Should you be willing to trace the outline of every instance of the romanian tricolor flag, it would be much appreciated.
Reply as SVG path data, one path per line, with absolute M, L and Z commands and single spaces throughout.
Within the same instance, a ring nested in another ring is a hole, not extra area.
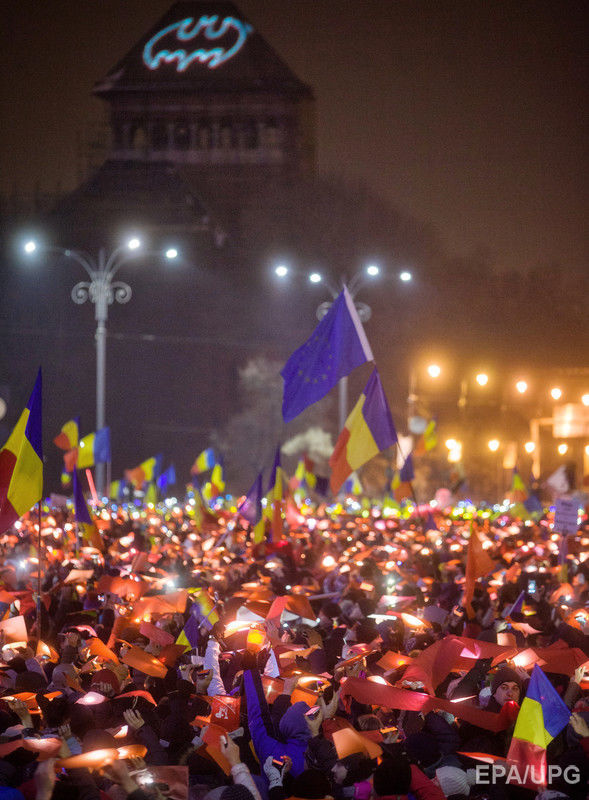
M 124 494 L 124 490 L 127 484 L 126 480 L 123 479 L 110 482 L 109 494 L 109 498 L 111 501 L 118 502 L 123 498 Z
M 356 472 L 355 472 L 344 482 L 344 493 L 348 495 L 352 495 L 359 496 L 363 494 L 363 488 L 361 483 Z
M 4 532 L 36 503 L 41 499 L 43 488 L 42 415 L 42 375 L 40 369 L 33 390 L 28 402 L 6 444 L 0 452 L 0 533 Z
M 427 424 L 423 433 L 419 438 L 415 446 L 414 451 L 416 455 L 422 455 L 434 449 L 437 445 L 437 438 L 436 421 L 432 418 Z
M 191 474 L 200 474 L 213 468 L 216 462 L 214 452 L 212 448 L 207 448 L 198 455 L 191 469 Z
M 528 493 L 524 482 L 516 466 L 513 470 L 511 489 L 507 492 L 507 497 L 511 503 L 522 503 L 528 499 Z
M 175 643 L 178 645 L 183 645 L 187 651 L 197 648 L 199 641 L 199 623 L 194 615 L 190 614 L 184 627 L 180 633 Z
M 192 597 L 193 603 L 190 614 L 195 617 L 199 625 L 204 625 L 210 629 L 215 623 L 219 621 L 219 617 L 217 613 L 215 604 L 205 589 L 201 588 L 189 591 Z
M 73 472 L 75 468 L 82 469 L 93 467 L 97 463 L 105 463 L 111 461 L 110 434 L 110 429 L 105 427 L 84 437 L 79 441 L 79 445 L 64 454 L 64 462 L 66 471 Z
M 81 536 L 92 546 L 104 553 L 104 546 L 95 524 L 92 520 L 83 493 L 82 486 L 79 479 L 77 468 L 73 473 L 73 488 L 75 515 L 75 519 Z
M 329 463 L 332 469 L 331 483 L 332 492 L 336 493 L 350 474 L 378 454 L 397 442 L 397 436 L 390 411 L 378 372 L 375 367 L 360 398 L 346 421 L 345 426 L 338 439 Z
M 149 458 L 136 467 L 125 471 L 125 478 L 137 489 L 141 489 L 146 483 L 153 482 L 159 475 L 161 471 L 162 455 Z
M 68 451 L 78 447 L 79 439 L 79 418 L 74 418 L 76 419 L 70 420 L 63 425 L 59 434 L 55 437 L 53 441 L 56 446 L 63 450 Z
M 546 749 L 552 740 L 562 731 L 569 721 L 571 712 L 539 666 L 535 664 L 525 697 L 518 714 L 512 739 L 507 758 L 508 762 L 518 767 L 519 778 L 527 787 L 537 790 L 546 786 L 547 770 Z
M 225 482 L 223 476 L 223 469 L 221 464 L 217 463 L 213 467 L 210 480 L 203 485 L 202 492 L 203 498 L 210 504 L 213 500 L 224 492 L 225 486 Z
M 287 481 L 284 471 L 281 466 L 280 449 L 280 445 L 276 449 L 274 461 L 270 476 L 268 488 L 266 495 L 266 506 L 264 510 L 265 518 L 271 520 L 272 540 L 277 542 L 282 538 L 283 530 L 283 514 L 284 500 L 286 495 Z M 255 541 L 258 541 L 255 535 Z
M 295 472 L 296 483 L 297 487 L 305 487 L 312 490 L 316 489 L 317 485 L 317 477 L 315 473 L 315 465 L 313 461 L 305 455 L 298 463 Z

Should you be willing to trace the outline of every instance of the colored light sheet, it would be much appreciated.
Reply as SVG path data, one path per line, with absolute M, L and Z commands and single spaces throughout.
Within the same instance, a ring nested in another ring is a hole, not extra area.
M 220 19 L 217 15 L 209 16 L 203 15 L 196 21 L 190 17 L 174 23 L 157 32 L 146 44 L 143 51 L 143 63 L 151 70 L 156 70 L 163 64 L 176 64 L 176 72 L 183 72 L 195 62 L 206 65 L 210 69 L 215 69 L 235 56 L 242 48 L 253 29 L 249 24 L 230 16 Z M 191 51 L 183 47 L 169 48 L 192 41 L 197 47 Z M 200 42 L 195 42 L 199 37 Z

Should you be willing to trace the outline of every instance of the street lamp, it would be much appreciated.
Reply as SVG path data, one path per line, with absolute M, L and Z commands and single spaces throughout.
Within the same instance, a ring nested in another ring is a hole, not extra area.
M 441 367 L 436 364 L 430 364 L 427 368 L 428 375 L 434 379 L 440 377 L 441 373 Z
M 528 385 L 526 381 L 524 380 L 520 380 L 516 382 L 516 387 L 517 391 L 521 394 L 524 394 L 527 390 L 528 389 Z
M 369 282 L 380 276 L 381 272 L 379 266 L 374 263 L 370 263 L 364 268 L 357 271 L 347 283 L 347 287 L 359 317 L 363 323 L 370 319 L 372 312 L 371 308 L 366 303 L 355 301 L 358 291 Z M 338 289 L 328 278 L 316 270 L 308 274 L 308 281 L 313 284 L 324 284 L 332 296 L 332 300 L 321 302 L 316 311 L 317 320 L 321 320 L 328 312 L 339 293 Z M 347 416 L 348 396 L 348 376 L 343 376 L 338 383 L 338 405 L 339 427 L 341 431 L 344 427 Z M 281 279 L 285 279 L 290 271 L 284 264 L 279 264 L 274 269 L 274 274 Z M 346 283 L 346 279 L 342 276 L 341 283 Z
M 484 387 L 488 384 L 489 378 L 488 374 L 484 373 L 478 373 L 475 378 L 476 381 L 479 386 Z
M 114 302 L 125 304 L 131 299 L 132 291 L 128 284 L 114 279 L 121 266 L 142 254 L 142 243 L 138 237 L 132 237 L 124 244 L 116 248 L 107 256 L 105 248 L 100 248 L 97 260 L 80 251 L 50 246 L 39 247 L 33 239 L 25 243 L 24 252 L 30 256 L 38 250 L 60 253 L 81 265 L 90 280 L 78 282 L 71 291 L 71 297 L 74 303 L 81 305 L 88 300 L 95 305 L 95 319 L 97 324 L 95 336 L 96 346 L 96 431 L 105 427 L 106 342 L 106 324 L 108 320 L 108 309 Z M 98 491 L 104 492 L 104 464 L 96 463 L 96 483 Z M 177 248 L 170 247 L 164 252 L 167 260 L 174 260 L 178 255 Z

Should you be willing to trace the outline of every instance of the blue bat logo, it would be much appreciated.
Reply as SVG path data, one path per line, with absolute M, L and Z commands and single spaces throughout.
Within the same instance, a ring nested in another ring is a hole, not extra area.
M 218 15 L 210 16 L 201 16 L 195 23 L 194 18 L 188 18 L 170 25 L 155 34 L 146 44 L 143 51 L 143 60 L 148 69 L 155 70 L 163 63 L 176 63 L 176 72 L 183 72 L 195 61 L 206 64 L 209 69 L 214 69 L 230 59 L 240 51 L 252 30 L 250 25 L 233 17 L 225 17 L 220 23 Z M 232 46 L 227 49 L 221 46 L 205 48 L 201 47 L 190 52 L 182 48 L 173 50 L 157 48 L 162 46 L 162 39 L 175 32 L 175 42 L 188 42 L 195 39 L 200 34 L 211 43 L 231 33 L 236 34 L 236 39 Z

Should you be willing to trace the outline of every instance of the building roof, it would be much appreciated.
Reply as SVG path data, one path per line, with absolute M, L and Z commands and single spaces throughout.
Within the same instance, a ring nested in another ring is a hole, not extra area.
M 312 90 L 297 77 L 280 57 L 231 2 L 204 0 L 179 0 L 168 11 L 94 87 L 94 94 L 106 98 L 115 93 L 218 93 L 269 92 L 284 94 L 297 98 L 312 98 Z
M 92 229 L 99 225 L 120 225 L 122 220 L 137 221 L 149 227 L 171 226 L 197 229 L 203 225 L 208 216 L 207 208 L 172 163 L 160 162 L 123 161 L 107 160 L 90 179 L 60 200 L 48 216 L 70 226 L 72 230 Z

